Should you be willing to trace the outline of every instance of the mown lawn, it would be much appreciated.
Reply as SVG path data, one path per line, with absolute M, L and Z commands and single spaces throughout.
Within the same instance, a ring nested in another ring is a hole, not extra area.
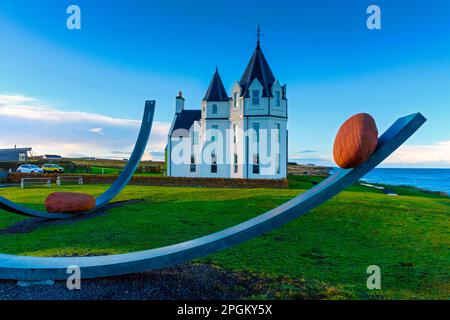
M 119 175 L 122 170 L 122 169 L 107 167 L 91 167 L 90 175 L 91 174 L 110 174 Z M 138 172 L 134 174 L 136 175 L 134 176 L 164 176 L 164 172 Z
M 247 271 L 272 279 L 283 279 L 273 282 L 273 290 L 258 298 L 292 298 L 307 296 L 333 299 L 352 298 L 375 298 L 398 299 L 431 298 L 446 299 L 450 297 L 450 198 L 406 188 L 395 187 L 398 197 L 387 196 L 379 190 L 360 186 L 353 186 L 317 209 L 279 229 L 235 247 L 199 260 L 228 270 Z M 223 229 L 262 213 L 294 197 L 322 179 L 318 177 L 290 177 L 290 190 L 266 189 L 231 189 L 128 186 L 116 200 L 145 199 L 143 203 L 135 203 L 112 209 L 105 215 L 74 223 L 43 227 L 29 233 L 0 235 L 0 252 L 25 255 L 58 256 L 111 254 L 153 248 L 187 240 Z M 42 208 L 46 195 L 57 189 L 35 188 L 31 189 L 5 188 L 0 190 L 0 195 L 36 208 Z M 366 287 L 368 265 L 380 265 L 382 276 L 382 290 L 369 291 Z M 81 191 L 96 195 L 100 194 L 107 186 L 86 185 L 82 186 L 62 186 L 61 191 Z M 0 210 L 0 230 L 5 228 L 24 218 Z

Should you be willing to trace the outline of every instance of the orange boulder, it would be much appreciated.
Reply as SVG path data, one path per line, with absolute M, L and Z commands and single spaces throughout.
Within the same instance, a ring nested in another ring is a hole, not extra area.
M 378 131 L 374 118 L 368 114 L 362 113 L 353 116 L 344 123 L 340 128 L 335 139 L 333 153 L 336 164 L 342 168 L 355 168 L 367 160 L 375 150 L 378 144 Z
M 76 213 L 83 212 L 91 210 L 95 207 L 96 203 L 96 199 L 92 196 L 87 194 L 77 193 L 60 192 L 56 192 L 50 194 L 45 201 L 45 205 L 48 212 L 55 213 Z

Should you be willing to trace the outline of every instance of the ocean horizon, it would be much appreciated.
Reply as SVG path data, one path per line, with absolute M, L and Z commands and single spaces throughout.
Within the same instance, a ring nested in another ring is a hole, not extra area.
M 360 179 L 363 181 L 369 183 L 374 183 L 398 186 L 406 186 L 415 187 L 424 190 L 444 193 L 450 196 L 450 169 L 428 168 L 376 168 Z

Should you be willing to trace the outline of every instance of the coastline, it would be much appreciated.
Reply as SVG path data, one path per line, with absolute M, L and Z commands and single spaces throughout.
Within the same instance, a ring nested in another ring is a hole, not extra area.
M 428 168 L 423 169 L 415 168 L 376 168 L 361 179 L 360 182 L 369 184 L 388 188 L 392 187 L 394 188 L 399 187 L 408 188 L 432 194 L 436 194 L 447 197 L 450 197 L 450 169 Z M 339 170 L 339 168 L 333 167 L 330 171 L 330 175 Z
M 397 187 L 405 187 L 446 196 L 446 197 L 450 196 L 450 169 L 446 169 L 428 168 L 424 169 L 414 168 L 377 168 L 361 179 L 361 180 L 367 183 L 374 184 L 387 185 Z
M 437 196 L 446 197 L 450 198 L 450 195 L 446 193 L 441 191 L 437 191 L 429 190 L 421 188 L 415 186 L 405 185 L 394 185 L 378 183 L 371 183 L 373 182 L 368 183 L 367 181 L 363 180 L 359 180 L 359 184 L 365 186 L 371 186 L 375 188 L 383 188 L 384 192 L 385 190 L 387 195 L 398 195 L 392 193 L 391 189 L 398 188 L 400 188 L 414 191 L 428 194 Z

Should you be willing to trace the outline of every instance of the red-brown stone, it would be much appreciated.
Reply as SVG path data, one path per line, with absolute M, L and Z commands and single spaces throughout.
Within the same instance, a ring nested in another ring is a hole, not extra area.
M 77 193 L 60 192 L 56 192 L 50 194 L 45 201 L 45 205 L 48 212 L 55 213 L 76 213 L 88 211 L 94 208 L 96 204 L 96 199 L 92 196 L 87 194 Z
M 368 114 L 362 113 L 353 116 L 349 119 L 340 127 L 335 140 L 333 153 L 336 164 L 342 168 L 355 168 L 367 160 L 375 150 L 378 144 L 378 131 L 374 118 Z

